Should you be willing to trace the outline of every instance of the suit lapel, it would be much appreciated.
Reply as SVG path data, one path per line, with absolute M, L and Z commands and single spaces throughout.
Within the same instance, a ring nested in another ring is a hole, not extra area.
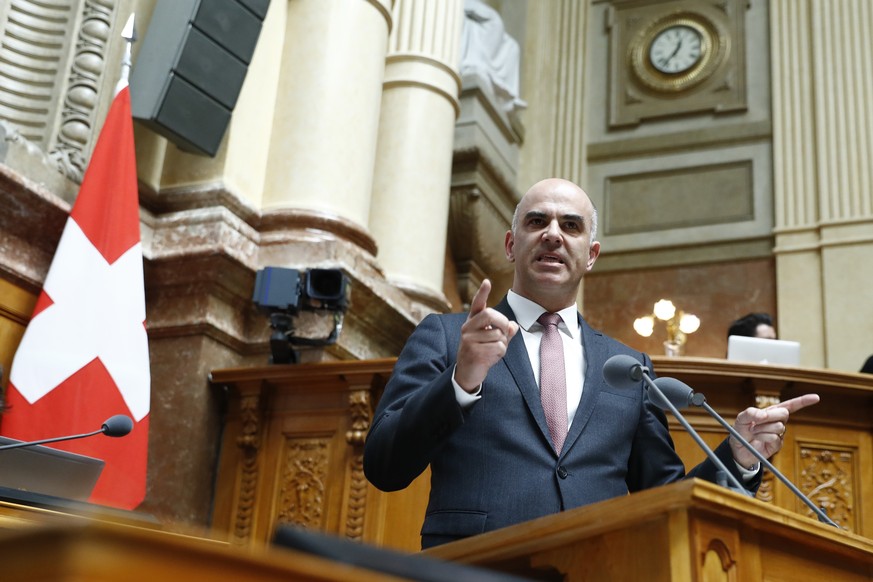
M 540 392 L 535 380 L 525 344 L 520 330 L 509 343 L 503 361 L 508 368 L 528 407 L 547 443 L 551 442 L 544 411 L 541 403 Z M 495 308 L 495 309 L 506 316 L 511 321 L 517 320 L 505 297 Z
M 580 315 L 579 320 L 582 332 L 582 342 L 586 368 L 582 396 L 564 445 L 565 452 L 578 439 L 590 418 L 602 387 L 602 373 L 601 368 L 606 356 L 606 345 L 601 334 L 590 328 Z

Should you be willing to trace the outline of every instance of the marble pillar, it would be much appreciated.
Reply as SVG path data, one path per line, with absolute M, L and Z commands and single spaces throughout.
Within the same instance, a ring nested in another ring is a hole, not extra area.
M 395 27 L 392 31 L 386 60 L 372 205 L 369 217 L 369 228 L 379 247 L 377 258 L 391 283 L 401 288 L 426 311 L 446 311 L 449 307 L 443 289 L 454 123 L 459 111 L 460 80 L 457 73 L 462 4 L 461 0 L 448 0 L 440 3 L 422 0 L 402 0 L 394 8 Z
M 390 11 L 392 0 L 296 0 L 287 3 L 284 47 L 281 60 L 277 100 L 274 113 L 262 207 L 265 213 L 275 209 L 292 208 L 338 216 L 366 228 L 368 220 L 386 48 L 392 23 Z

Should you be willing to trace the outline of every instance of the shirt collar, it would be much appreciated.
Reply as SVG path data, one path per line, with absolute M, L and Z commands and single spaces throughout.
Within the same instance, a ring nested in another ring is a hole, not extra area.
M 530 332 L 532 327 L 537 330 L 542 327 L 537 321 L 541 314 L 546 311 L 543 307 L 532 301 L 516 293 L 510 289 L 507 294 L 507 300 L 516 317 L 518 324 L 526 331 Z M 563 324 L 559 324 L 559 328 L 566 332 L 574 339 L 578 339 L 580 335 L 580 327 L 578 321 L 577 308 L 576 303 L 557 312 L 562 319 Z

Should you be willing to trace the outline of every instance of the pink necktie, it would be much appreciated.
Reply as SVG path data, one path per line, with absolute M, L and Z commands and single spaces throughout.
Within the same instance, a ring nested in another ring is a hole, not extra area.
M 555 313 L 543 313 L 537 320 L 544 328 L 540 349 L 540 382 L 541 398 L 550 434 L 555 450 L 560 453 L 567 433 L 568 427 L 566 381 L 563 346 L 558 327 L 561 317 Z

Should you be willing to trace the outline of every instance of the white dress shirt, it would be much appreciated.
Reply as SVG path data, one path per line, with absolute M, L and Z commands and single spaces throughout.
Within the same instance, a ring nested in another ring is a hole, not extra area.
M 558 312 L 562 320 L 558 327 L 564 348 L 567 394 L 568 429 L 577 410 L 581 397 L 584 382 L 585 364 L 581 335 L 581 329 L 578 321 L 576 304 L 574 304 Z M 508 303 L 515 314 L 529 358 L 537 385 L 539 385 L 540 367 L 540 345 L 544 327 L 536 321 L 546 310 L 537 304 L 509 290 L 507 297 Z M 463 407 L 469 406 L 481 397 L 481 388 L 472 394 L 464 391 L 452 377 L 458 403 Z
M 580 401 L 584 383 L 585 365 L 580 326 L 578 320 L 576 303 L 558 312 L 562 320 L 558 326 L 563 345 L 567 392 L 568 429 L 574 417 Z M 536 320 L 546 311 L 543 307 L 509 290 L 507 298 L 508 302 L 516 316 L 529 358 L 537 385 L 540 381 L 540 349 L 544 328 Z

